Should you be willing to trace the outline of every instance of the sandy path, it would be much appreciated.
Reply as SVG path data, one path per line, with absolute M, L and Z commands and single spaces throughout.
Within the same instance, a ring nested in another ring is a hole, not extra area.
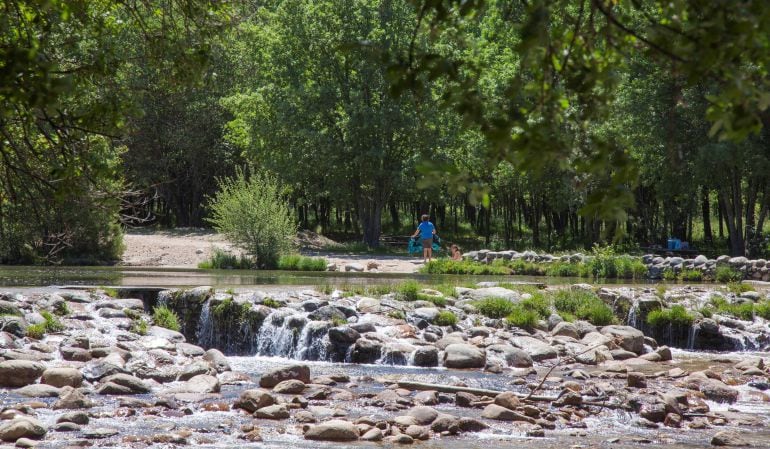
M 173 230 L 128 230 L 124 237 L 125 249 L 121 264 L 125 266 L 135 266 L 177 268 L 196 268 L 200 262 L 207 260 L 216 248 L 236 252 L 238 251 L 222 236 L 210 230 L 192 229 L 175 229 Z M 336 264 L 341 271 L 348 263 L 355 263 L 366 267 L 372 262 L 378 266 L 377 271 L 387 273 L 412 273 L 417 271 L 422 264 L 421 258 L 387 255 L 362 255 L 331 253 L 316 251 L 301 251 L 305 254 L 324 257 L 329 261 Z

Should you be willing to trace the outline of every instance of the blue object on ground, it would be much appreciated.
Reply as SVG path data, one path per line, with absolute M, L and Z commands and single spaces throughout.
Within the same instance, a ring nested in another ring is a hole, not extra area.
M 409 238 L 408 247 L 408 254 L 422 254 L 423 249 L 421 241 L 419 237 Z M 440 239 L 437 235 L 433 235 L 433 241 L 432 248 L 434 253 L 440 251 Z

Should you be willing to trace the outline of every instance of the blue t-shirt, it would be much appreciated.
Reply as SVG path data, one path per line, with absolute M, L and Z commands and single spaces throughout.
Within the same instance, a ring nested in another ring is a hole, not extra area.
M 433 224 L 429 221 L 423 221 L 418 225 L 418 229 L 420 232 L 420 238 L 424 240 L 427 239 L 432 239 L 433 235 L 433 232 L 435 228 Z

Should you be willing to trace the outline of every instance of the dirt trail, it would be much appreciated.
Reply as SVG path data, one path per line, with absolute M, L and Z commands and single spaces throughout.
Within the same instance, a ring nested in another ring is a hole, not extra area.
M 171 230 L 129 230 L 124 237 L 125 249 L 121 264 L 125 266 L 143 266 L 173 268 L 196 268 L 200 262 L 207 260 L 215 249 L 238 252 L 223 236 L 210 230 L 189 228 L 182 228 Z M 320 251 L 302 251 L 308 255 L 325 257 L 328 261 L 336 264 L 342 272 L 347 264 L 359 264 L 366 268 L 370 263 L 378 266 L 377 271 L 387 273 L 412 273 L 417 271 L 422 264 L 422 259 L 408 256 L 380 255 L 362 255 L 331 253 Z

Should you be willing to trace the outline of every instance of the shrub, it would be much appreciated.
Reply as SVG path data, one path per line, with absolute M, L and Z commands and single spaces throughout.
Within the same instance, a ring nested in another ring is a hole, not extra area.
M 161 327 L 175 331 L 179 331 L 180 329 L 179 319 L 176 313 L 163 304 L 154 308 L 153 313 L 153 321 L 155 325 Z
M 691 326 L 694 320 L 694 316 L 690 313 L 681 305 L 675 305 L 670 308 L 651 311 L 647 316 L 647 322 L 650 326 L 659 327 L 668 325 L 679 326 Z
M 459 321 L 456 315 L 450 311 L 441 311 L 438 315 L 435 320 L 435 324 L 441 326 L 454 326 Z
M 511 262 L 507 264 L 512 274 L 521 275 L 527 275 L 538 276 L 545 275 L 547 271 L 545 265 L 525 261 L 520 259 Z M 501 260 L 499 265 L 504 265 L 507 261 Z M 499 262 L 496 259 L 495 262 Z
M 474 302 L 473 304 L 477 309 L 479 313 L 490 318 L 498 319 L 506 317 L 514 311 L 514 303 L 504 298 L 486 298 L 482 300 Z
M 546 276 L 563 277 L 576 277 L 580 276 L 581 270 L 580 264 L 571 263 L 567 262 L 554 262 L 546 268 Z
M 280 302 L 272 298 L 269 298 L 269 297 L 262 300 L 262 305 L 271 308 L 279 308 L 283 305 Z
M 686 269 L 681 272 L 679 276 L 681 280 L 690 282 L 695 281 L 703 281 L 703 272 L 699 270 L 695 269 Z
M 218 248 L 216 248 L 208 260 L 199 263 L 197 268 L 204 269 L 250 269 L 254 267 L 253 261 L 249 258 L 243 255 L 238 256 Z
M 290 251 L 297 229 L 292 212 L 276 179 L 268 174 L 258 173 L 248 178 L 242 170 L 238 170 L 234 178 L 219 179 L 219 191 L 214 197 L 209 199 L 209 207 L 212 215 L 208 220 L 217 230 L 242 249 L 255 260 L 257 266 L 263 268 L 271 268 L 276 265 L 280 256 Z
M 511 325 L 524 329 L 529 329 L 533 328 L 541 317 L 538 315 L 537 311 L 526 307 L 522 304 L 516 304 L 511 311 L 506 317 L 506 321 Z
M 574 317 L 580 319 L 586 320 L 596 325 L 605 325 L 615 323 L 615 317 L 611 308 L 607 305 L 597 296 L 594 293 L 580 289 L 563 289 L 556 292 L 554 296 L 554 306 L 562 317 Z
M 743 280 L 743 274 L 739 271 L 731 267 L 727 266 L 717 266 L 715 273 L 715 280 L 722 283 L 733 282 L 738 282 Z
M 662 276 L 664 280 L 669 281 L 673 281 L 677 280 L 677 276 L 675 271 L 671 268 L 667 268 L 663 270 Z
M 397 290 L 398 296 L 400 300 L 409 301 L 415 301 L 419 299 L 418 297 L 421 287 L 419 283 L 413 280 L 409 280 L 402 283 L 398 286 Z

